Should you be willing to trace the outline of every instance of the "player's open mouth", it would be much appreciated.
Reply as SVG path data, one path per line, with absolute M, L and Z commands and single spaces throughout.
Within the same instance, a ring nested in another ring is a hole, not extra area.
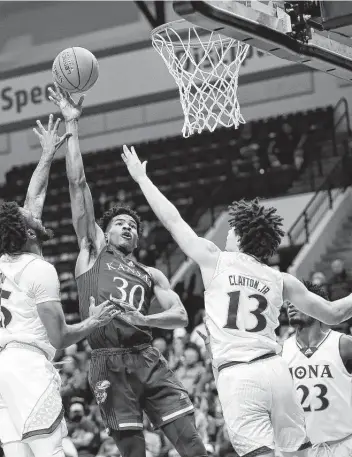
M 130 240 L 132 239 L 132 235 L 130 233 L 126 232 L 122 234 L 122 237 L 126 239 Z

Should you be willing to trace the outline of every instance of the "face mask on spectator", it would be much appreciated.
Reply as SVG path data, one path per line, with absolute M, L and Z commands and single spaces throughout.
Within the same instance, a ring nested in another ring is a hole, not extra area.
M 77 403 L 70 406 L 70 418 L 72 422 L 80 422 L 84 415 L 84 410 L 83 405 Z

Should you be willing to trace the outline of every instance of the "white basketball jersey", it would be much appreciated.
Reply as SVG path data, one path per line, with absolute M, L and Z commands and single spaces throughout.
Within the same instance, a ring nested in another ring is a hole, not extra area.
M 225 363 L 234 361 L 247 362 L 271 352 L 278 353 L 282 350 L 276 340 L 275 330 L 279 323 L 278 318 L 283 301 L 282 293 L 283 289 L 283 279 L 281 273 L 259 262 L 251 256 L 238 252 L 221 252 L 212 281 L 204 293 L 206 315 L 205 319 L 210 333 L 210 341 L 214 364 L 217 368 Z
M 311 442 L 315 444 L 343 439 L 352 434 L 352 376 L 347 372 L 340 355 L 339 344 L 341 333 L 330 330 L 316 350 L 306 349 L 303 354 L 294 334 L 284 342 L 282 356 L 288 363 L 294 383 L 305 413 L 307 433 Z
M 42 263 L 46 261 L 32 254 L 23 254 L 16 257 L 12 257 L 4 255 L 0 257 L 0 279 L 2 279 L 2 288 L 0 308 L 0 348 L 11 342 L 19 342 L 33 345 L 41 349 L 48 355 L 49 359 L 53 358 L 55 354 L 55 348 L 50 344 L 46 330 L 38 314 L 35 299 L 33 292 L 21 287 L 21 277 L 25 269 L 33 268 L 33 273 L 34 279 L 36 274 L 36 264 L 30 265 L 33 261 L 39 258 Z M 39 278 L 41 282 L 46 278 Z

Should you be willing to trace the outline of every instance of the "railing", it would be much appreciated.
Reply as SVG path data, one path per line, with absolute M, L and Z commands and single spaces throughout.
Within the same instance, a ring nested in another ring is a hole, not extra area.
M 336 157 L 339 154 L 338 147 L 342 143 L 344 147 L 344 151 L 342 157 L 329 174 L 325 180 L 316 191 L 316 193 L 291 227 L 287 234 L 291 245 L 298 245 L 308 242 L 310 235 L 322 218 L 327 210 L 332 208 L 334 201 L 340 193 L 344 191 L 351 183 L 348 161 L 350 163 L 350 150 L 348 140 L 352 135 L 347 99 L 341 98 L 334 107 L 333 117 L 332 142 L 333 152 Z M 314 162 L 311 167 L 311 179 L 314 185 Z M 317 164 L 322 175 L 321 162 L 321 157 Z M 313 186 L 314 191 L 316 186 Z
M 352 156 L 348 141 L 344 140 L 344 154 L 336 164 L 320 187 L 291 227 L 287 234 L 291 245 L 300 245 L 309 242 L 310 236 L 316 227 L 320 222 L 328 210 L 333 208 L 334 202 L 340 194 L 344 192 L 348 186 L 352 185 L 352 174 L 351 170 L 352 162 Z
M 337 103 L 334 108 L 334 115 L 333 113 L 334 119 L 333 138 L 334 152 L 337 156 L 337 136 L 341 137 L 351 137 L 352 131 L 351 131 L 349 111 L 348 107 L 348 103 L 345 98 L 341 98 Z M 342 107 L 342 113 L 339 111 Z

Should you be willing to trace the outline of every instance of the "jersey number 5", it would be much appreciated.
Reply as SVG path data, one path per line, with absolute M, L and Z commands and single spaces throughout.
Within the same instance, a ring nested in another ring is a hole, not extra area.
M 9 323 L 11 322 L 12 318 L 12 316 L 10 312 L 6 307 L 1 305 L 1 300 L 3 299 L 7 299 L 10 297 L 11 293 L 7 291 L 0 288 L 1 293 L 0 304 L 0 328 L 6 328 Z
M 247 297 L 250 299 L 254 299 L 257 301 L 258 305 L 256 309 L 248 312 L 256 317 L 257 321 L 257 325 L 253 328 L 249 329 L 247 328 L 243 328 L 239 329 L 237 325 L 237 318 L 239 303 L 240 295 L 240 291 L 236 291 L 234 292 L 228 293 L 229 299 L 229 305 L 227 322 L 224 328 L 234 329 L 239 330 L 244 330 L 250 332 L 258 332 L 264 330 L 266 326 L 266 317 L 262 314 L 267 308 L 268 303 L 265 297 L 258 294 L 254 294 Z

